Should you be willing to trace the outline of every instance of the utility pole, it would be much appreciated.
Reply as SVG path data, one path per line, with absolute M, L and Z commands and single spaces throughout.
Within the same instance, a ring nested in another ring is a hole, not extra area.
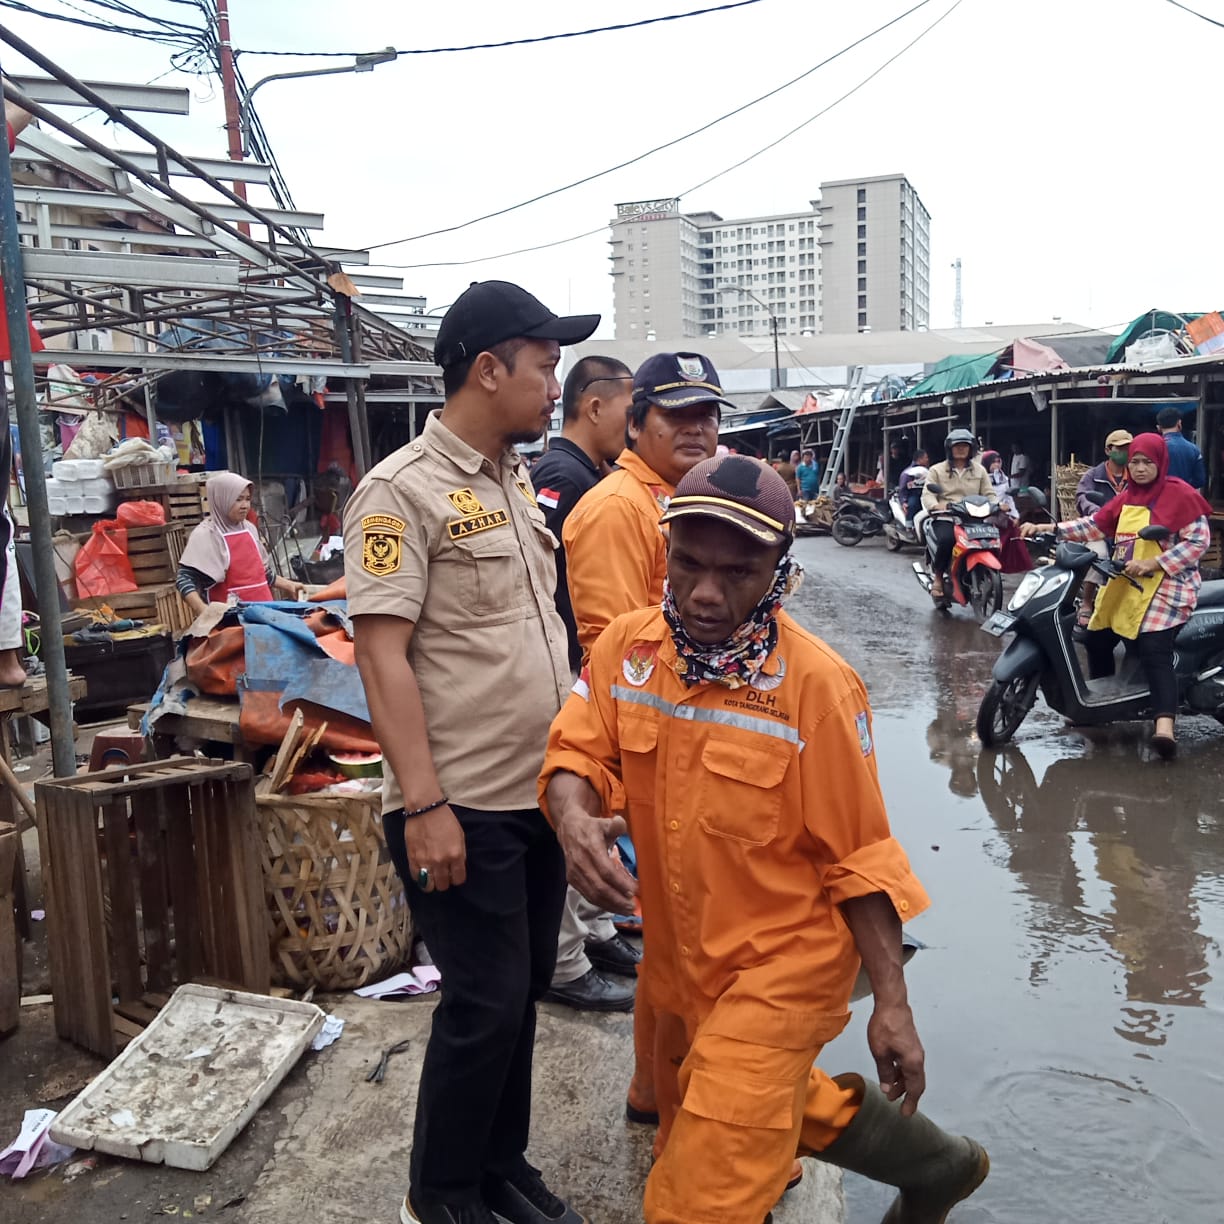
M 0 274 L 3 280 L 3 308 L 7 318 L 15 407 L 21 447 L 33 558 L 35 592 L 41 617 L 41 656 L 46 669 L 53 770 L 55 777 L 72 777 L 76 771 L 74 730 L 60 614 L 60 589 L 55 571 L 35 383 L 26 312 L 26 291 L 7 141 L 0 149 Z
M 951 266 L 955 272 L 954 321 L 954 325 L 958 330 L 963 326 L 962 305 L 962 263 L 961 258 L 957 257 Z
M 782 388 L 779 347 L 778 317 L 771 311 L 770 316 L 774 353 L 774 390 Z
M 239 162 L 243 161 L 243 136 L 240 119 L 241 109 L 229 23 L 228 0 L 215 0 L 220 71 L 224 103 L 229 160 Z M 232 190 L 243 199 L 248 199 L 245 181 L 234 181 Z M 243 234 L 249 236 L 251 227 L 244 221 L 237 226 Z

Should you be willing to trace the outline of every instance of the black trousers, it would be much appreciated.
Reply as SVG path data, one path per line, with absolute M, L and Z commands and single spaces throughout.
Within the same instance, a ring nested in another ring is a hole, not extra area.
M 1140 632 L 1133 643 L 1151 693 L 1153 717 L 1176 717 L 1178 710 L 1178 696 L 1174 662 L 1174 642 L 1180 626 L 1153 632 Z M 1094 679 L 1113 675 L 1115 670 L 1114 649 L 1121 638 L 1111 629 L 1090 630 L 1085 636 L 1084 643 L 1089 665 L 1089 676 Z
M 936 577 L 941 577 L 948 571 L 955 542 L 954 525 L 950 520 L 942 519 L 934 522 L 932 526 L 936 541 L 936 548 L 932 563 L 933 571 Z
M 410 1168 L 410 1187 L 414 1203 L 474 1203 L 479 1199 L 482 1180 L 522 1168 L 528 1140 L 536 1002 L 551 984 L 566 886 L 564 858 L 554 834 L 539 809 L 492 812 L 452 806 L 465 834 L 467 879 L 463 886 L 440 892 L 423 892 L 408 875 L 402 810 L 383 816 L 389 851 L 406 887 L 413 918 L 441 974 L 441 996 L 422 1064 Z

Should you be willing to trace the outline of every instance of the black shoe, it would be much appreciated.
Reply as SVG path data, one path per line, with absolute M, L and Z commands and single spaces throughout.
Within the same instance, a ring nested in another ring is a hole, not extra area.
M 660 1119 L 657 1109 L 652 1111 L 639 1109 L 627 1101 L 626 1105 L 625 1114 L 627 1121 L 639 1125 L 658 1126 Z
M 1175 759 L 1177 752 L 1177 742 L 1175 737 L 1153 733 L 1150 739 L 1150 744 L 1157 756 L 1166 761 Z
M 611 982 L 594 968 L 574 981 L 558 985 L 554 984 L 543 996 L 544 1001 L 561 1003 L 579 1010 L 604 1012 L 633 1010 L 635 996 L 635 986 Z
M 538 1170 L 524 1163 L 522 1170 L 507 1178 L 486 1181 L 483 1187 L 484 1196 L 493 1211 L 495 1219 L 503 1224 L 587 1224 L 586 1218 L 547 1188 Z
M 461 1205 L 447 1204 L 433 1204 L 418 1208 L 411 1203 L 410 1198 L 406 1195 L 401 1205 L 399 1217 L 401 1224 L 497 1224 L 498 1217 L 482 1202 Z
M 631 977 L 636 975 L 638 966 L 642 958 L 640 951 L 620 934 L 617 934 L 605 941 L 587 943 L 585 951 L 593 967 L 606 973 L 610 973 Z

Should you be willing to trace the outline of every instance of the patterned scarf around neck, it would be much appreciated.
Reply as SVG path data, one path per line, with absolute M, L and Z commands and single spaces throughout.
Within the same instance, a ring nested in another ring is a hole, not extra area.
M 801 586 L 804 572 L 799 562 L 788 552 L 780 561 L 771 587 L 746 619 L 727 640 L 714 645 L 699 644 L 689 636 L 679 616 L 669 582 L 665 581 L 661 608 L 673 637 L 677 654 L 676 671 L 686 684 L 715 683 L 734 689 L 751 685 L 776 646 L 778 637 L 777 614 L 785 600 Z

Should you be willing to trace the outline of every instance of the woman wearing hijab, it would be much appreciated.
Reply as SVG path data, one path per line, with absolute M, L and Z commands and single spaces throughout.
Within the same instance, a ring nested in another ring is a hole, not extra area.
M 299 584 L 275 574 L 271 560 L 254 527 L 247 519 L 251 506 L 252 483 L 241 475 L 222 471 L 209 478 L 206 485 L 210 516 L 193 529 L 182 555 L 176 579 L 177 588 L 194 615 L 199 615 L 210 602 L 226 603 L 231 595 L 241 602 L 266 602 L 274 599 L 274 590 L 291 599 L 299 596 Z
M 1091 679 L 1114 674 L 1114 649 L 1119 639 L 1133 641 L 1150 688 L 1155 725 L 1150 744 L 1164 760 L 1176 755 L 1175 722 L 1179 698 L 1173 659 L 1174 638 L 1195 608 L 1201 581 L 1198 562 L 1210 544 L 1209 503 L 1186 482 L 1168 475 L 1169 458 L 1163 437 L 1145 432 L 1130 443 L 1127 487 L 1093 515 L 1058 524 L 1058 531 L 1065 539 L 1083 543 L 1109 538 L 1114 539 L 1113 559 L 1125 563 L 1125 574 L 1139 584 L 1139 590 L 1124 578 L 1113 579 L 1101 590 L 1085 638 Z M 1166 527 L 1173 533 L 1161 542 L 1139 539 L 1139 530 L 1150 525 Z M 1026 523 L 1020 531 L 1029 536 L 1042 528 Z

